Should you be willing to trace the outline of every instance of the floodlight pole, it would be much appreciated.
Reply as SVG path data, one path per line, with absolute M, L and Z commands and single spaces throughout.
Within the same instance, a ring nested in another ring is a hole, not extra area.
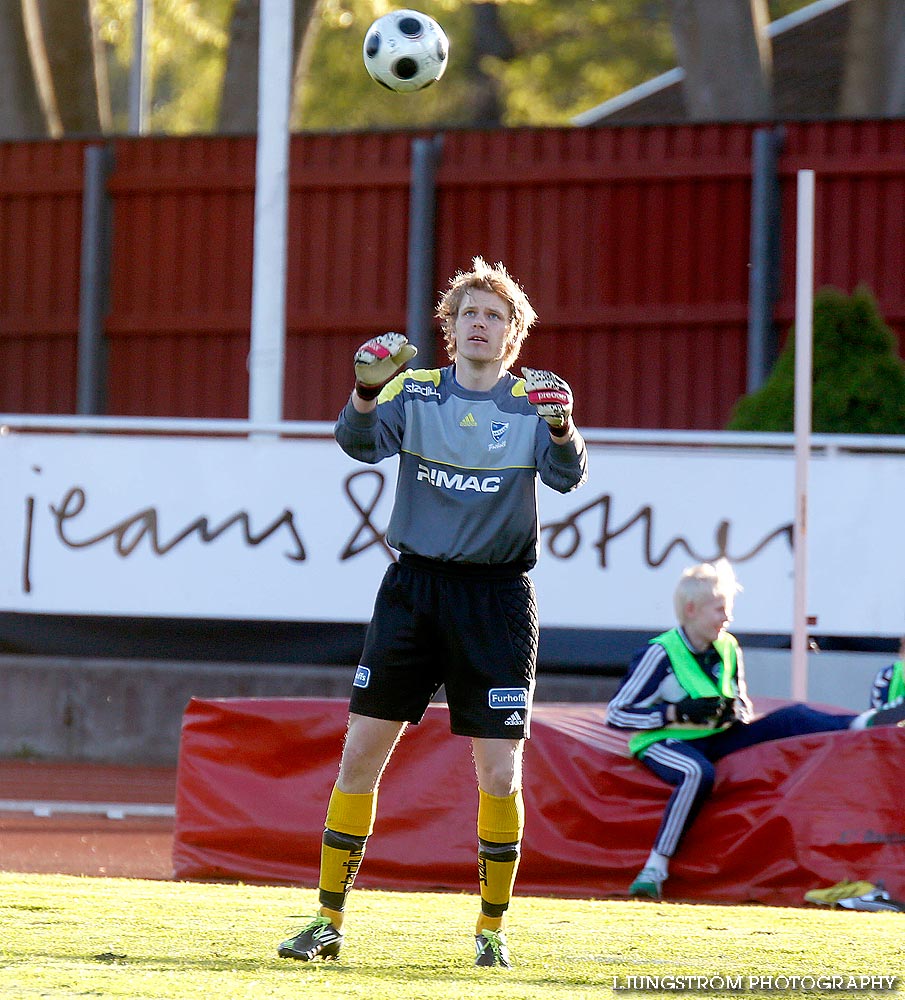
M 794 572 L 793 623 L 792 641 L 791 696 L 795 701 L 806 701 L 808 685 L 808 648 L 807 567 L 808 545 L 808 469 L 811 446 L 812 412 L 812 345 L 813 335 L 814 203 L 815 177 L 813 170 L 799 170 L 797 176 L 797 214 L 794 407 L 795 469 Z

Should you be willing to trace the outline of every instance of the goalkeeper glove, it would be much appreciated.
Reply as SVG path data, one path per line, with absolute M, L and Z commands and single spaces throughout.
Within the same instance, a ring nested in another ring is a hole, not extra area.
M 705 724 L 714 722 L 722 713 L 724 705 L 724 699 L 715 696 L 711 697 L 694 698 L 688 697 L 675 704 L 676 721 L 697 724 Z
M 526 368 L 522 368 L 528 400 L 535 408 L 538 415 L 545 420 L 558 436 L 562 436 L 568 431 L 573 405 L 572 391 L 567 382 L 551 371 Z
M 717 725 L 725 725 L 737 721 L 738 717 L 737 706 L 737 700 L 733 698 L 723 700 L 721 711 L 715 720 Z
M 355 391 L 362 400 L 374 400 L 382 389 L 417 353 L 417 348 L 408 342 L 406 337 L 393 331 L 374 337 L 361 346 L 354 355 L 354 369 L 356 378 Z

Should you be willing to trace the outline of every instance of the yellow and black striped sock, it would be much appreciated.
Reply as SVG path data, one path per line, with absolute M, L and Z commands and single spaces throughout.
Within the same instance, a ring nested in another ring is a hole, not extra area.
M 329 917 L 337 928 L 341 928 L 346 897 L 352 887 L 364 854 L 367 839 L 372 831 L 376 810 L 377 793 L 351 794 L 334 787 L 328 807 L 322 843 L 319 886 L 320 912 Z
M 478 822 L 478 860 L 481 901 L 481 913 L 476 924 L 476 935 L 485 929 L 498 930 L 502 927 L 505 913 L 511 898 L 520 856 L 520 846 L 524 824 L 524 809 L 522 793 L 520 789 L 508 796 L 502 797 L 493 796 L 479 789 Z

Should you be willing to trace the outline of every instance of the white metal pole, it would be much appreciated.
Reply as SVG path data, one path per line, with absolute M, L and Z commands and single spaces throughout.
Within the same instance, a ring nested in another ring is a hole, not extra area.
M 795 446 L 794 590 L 791 679 L 791 695 L 794 700 L 806 701 L 808 688 L 808 612 L 807 581 L 808 551 L 808 469 L 811 446 L 812 412 L 812 379 L 814 208 L 815 175 L 813 170 L 800 170 L 797 175 L 797 227 L 796 272 L 794 430 Z
M 289 128 L 292 70 L 293 0 L 262 0 L 260 7 L 260 27 L 258 93 L 258 113 L 252 295 L 251 338 L 249 360 L 249 417 L 252 422 L 271 423 L 282 420 L 285 353 L 285 310 L 287 267 L 286 259 L 288 194 Z
M 150 40 L 152 9 L 152 0 L 135 0 L 135 9 L 133 19 L 133 42 L 129 81 L 129 132 L 133 135 L 144 135 L 147 130 L 150 91 L 148 50 Z

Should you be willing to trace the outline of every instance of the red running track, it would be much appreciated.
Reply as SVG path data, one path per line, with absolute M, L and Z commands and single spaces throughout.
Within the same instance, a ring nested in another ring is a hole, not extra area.
M 109 818 L 102 806 L 110 805 L 175 806 L 176 769 L 12 760 L 0 760 L 0 833 L 0 870 L 7 872 L 54 873 L 90 876 L 111 876 L 167 880 L 173 877 L 172 858 L 173 816 L 132 816 L 126 808 L 124 818 Z M 13 803 L 50 803 L 98 803 L 98 812 L 53 812 L 48 816 L 12 807 Z

